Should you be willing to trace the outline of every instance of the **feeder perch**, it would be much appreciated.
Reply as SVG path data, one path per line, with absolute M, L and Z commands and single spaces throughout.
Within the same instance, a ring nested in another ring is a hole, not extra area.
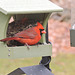
M 46 31 L 46 26 L 48 22 L 48 20 L 52 12 L 58 11 L 62 11 L 63 9 L 60 7 L 47 0 L 37 0 L 39 1 L 31 0 L 15 0 L 17 1 L 13 0 L 9 1 L 11 0 L 3 0 L 1 1 L 0 2 L 0 39 L 6 38 L 6 34 L 10 18 L 13 16 L 14 17 L 14 21 L 15 21 L 19 20 L 25 17 L 30 19 L 32 20 L 41 21 L 43 22 L 43 26 L 45 29 Z M 51 56 L 52 52 L 52 46 L 51 44 L 47 44 L 46 41 L 45 35 L 43 35 L 41 40 L 39 41 L 42 43 L 44 43 L 44 45 L 39 45 L 38 47 L 36 46 L 30 46 L 30 50 L 28 50 L 26 46 L 10 47 L 7 46 L 6 43 L 0 42 L 0 58 L 18 58 L 31 57 L 46 56 Z

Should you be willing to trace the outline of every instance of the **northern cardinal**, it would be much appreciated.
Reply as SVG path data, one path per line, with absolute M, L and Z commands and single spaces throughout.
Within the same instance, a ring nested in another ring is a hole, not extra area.
M 10 37 L 0 40 L 2 42 L 13 40 L 15 40 L 19 42 L 28 46 L 29 45 L 34 45 L 39 42 L 40 38 L 41 40 L 41 36 L 44 32 L 45 33 L 47 32 L 45 31 L 43 26 L 38 22 L 37 21 L 37 26 L 30 28 L 27 29 L 16 34 L 12 37 Z

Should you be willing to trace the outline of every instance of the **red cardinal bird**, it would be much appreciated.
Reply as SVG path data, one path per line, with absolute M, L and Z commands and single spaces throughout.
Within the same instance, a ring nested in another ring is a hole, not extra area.
M 42 25 L 38 22 L 37 21 L 37 26 L 30 28 L 27 29 L 16 34 L 12 37 L 7 38 L 0 40 L 2 42 L 13 40 L 15 40 L 19 42 L 28 46 L 29 45 L 34 45 L 39 42 L 40 38 L 41 40 L 41 35 L 44 33 L 46 33 Z

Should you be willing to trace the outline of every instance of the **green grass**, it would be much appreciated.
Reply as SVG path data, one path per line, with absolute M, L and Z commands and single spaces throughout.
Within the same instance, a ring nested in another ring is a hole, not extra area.
M 52 58 L 51 65 L 52 72 L 56 75 L 74 75 L 75 73 L 75 55 L 73 54 L 60 54 L 54 58 Z M 11 60 L 7 59 L 0 59 L 0 75 L 6 75 L 14 70 L 19 67 L 23 67 L 28 66 L 36 65 L 40 62 L 41 58 L 26 58 L 24 59 Z
M 73 54 L 59 54 L 58 56 L 52 59 L 51 66 L 52 69 L 54 74 L 57 75 L 74 75 L 75 73 L 75 55 Z

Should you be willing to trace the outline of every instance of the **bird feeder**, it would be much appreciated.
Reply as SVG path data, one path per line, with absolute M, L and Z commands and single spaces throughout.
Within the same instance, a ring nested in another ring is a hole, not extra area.
M 6 43 L 2 42 L 0 42 L 0 58 L 10 58 L 8 59 L 14 58 L 12 59 L 17 58 L 33 57 L 37 57 L 42 56 L 42 61 L 41 59 L 40 65 L 38 65 L 26 67 L 19 68 L 12 72 L 7 75 L 20 75 L 24 74 L 29 75 L 54 75 L 51 72 L 50 68 L 49 70 L 49 64 L 51 60 L 51 57 L 50 57 L 52 53 L 52 44 L 49 42 L 48 37 L 48 20 L 52 12 L 61 11 L 62 11 L 64 10 L 60 7 L 52 3 L 51 1 L 47 0 L 36 0 L 38 1 L 34 0 L 4 0 L 0 1 L 0 39 L 3 39 L 7 37 L 8 26 L 10 25 L 9 22 L 10 19 L 13 15 L 14 22 L 20 23 L 19 22 L 20 20 L 24 18 L 26 18 L 32 21 L 41 22 L 42 22 L 42 24 L 47 33 L 42 35 L 42 37 L 40 41 L 39 42 L 44 44 L 39 44 L 38 46 L 34 45 L 32 46 L 28 46 L 30 47 L 29 51 L 26 46 L 22 46 L 8 47 Z M 13 26 L 16 28 L 14 24 Z
M 47 0 L 37 0 L 39 1 L 31 0 L 15 0 L 17 1 L 13 0 L 3 0 L 1 1 L 0 2 L 0 39 L 6 38 L 7 29 L 8 27 L 10 18 L 13 16 L 14 20 L 15 21 L 19 20 L 23 18 L 27 18 L 32 20 L 41 21 L 42 21 L 43 26 L 46 31 L 46 26 L 48 22 L 48 20 L 52 12 L 58 11 L 62 11 L 63 9 L 60 7 Z M 42 43 L 44 43 L 44 45 L 34 46 L 30 46 L 30 50 L 28 50 L 26 46 L 9 47 L 6 45 L 6 43 L 0 42 L 0 58 L 19 58 L 30 57 L 45 56 L 51 56 L 52 52 L 52 46 L 51 44 L 47 44 L 46 42 L 46 38 L 45 35 L 46 34 L 42 35 L 42 39 L 39 41 Z
M 70 45 L 73 47 L 75 47 L 75 20 L 74 9 L 75 9 L 72 5 L 71 9 L 72 7 L 71 12 L 71 23 L 70 36 Z
M 73 25 L 72 26 L 70 30 L 70 43 L 72 47 L 75 47 L 75 24 Z

